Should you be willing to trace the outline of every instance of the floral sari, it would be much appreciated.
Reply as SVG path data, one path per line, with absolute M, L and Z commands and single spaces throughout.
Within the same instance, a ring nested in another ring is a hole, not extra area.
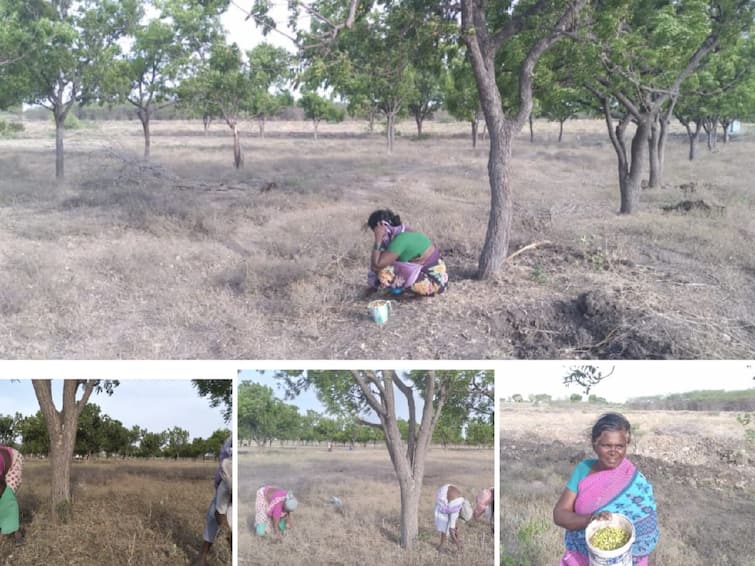
M 0 446 L 0 450 L 4 451 L 10 464 L 7 470 L 5 468 L 5 460 L 0 455 L 0 477 L 3 477 L 5 484 L 13 490 L 14 494 L 17 494 L 21 485 L 23 475 L 24 459 L 21 453 L 13 447 L 4 446 Z
M 437 249 L 423 264 L 397 261 L 376 273 L 371 270 L 368 274 L 368 285 L 377 288 L 386 288 L 398 290 L 409 290 L 418 295 L 425 296 L 431 296 L 445 292 L 448 285 L 448 277 L 446 265 Z M 397 235 L 406 231 L 412 230 L 404 224 L 397 226 L 386 225 L 386 234 L 383 240 L 383 247 L 386 248 L 392 239 Z
M 577 496 L 574 506 L 574 511 L 579 514 L 594 514 L 600 511 L 619 513 L 629 518 L 635 527 L 635 541 L 632 546 L 633 565 L 647 566 L 647 557 L 656 545 L 659 535 L 656 510 L 652 486 L 630 461 L 626 458 L 615 468 L 589 474 L 579 482 Z M 560 566 L 589 566 L 588 551 L 585 536 L 585 530 L 567 530 L 565 536 L 566 552 L 560 562 Z
M 276 527 L 270 519 L 279 519 L 284 514 L 283 507 L 288 491 L 270 486 L 263 486 L 257 490 L 256 496 L 255 515 L 255 527 L 258 534 L 264 534 L 271 531 Z M 268 496 L 271 498 L 268 502 Z

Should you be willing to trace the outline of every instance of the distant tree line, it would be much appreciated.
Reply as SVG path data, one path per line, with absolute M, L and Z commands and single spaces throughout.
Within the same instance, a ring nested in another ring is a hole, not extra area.
M 516 393 L 503 400 L 506 402 L 519 403 L 527 402 L 539 404 L 544 403 L 564 402 L 565 400 L 554 399 L 550 394 L 529 394 L 526 398 L 521 394 Z M 606 404 L 609 402 L 604 398 L 593 394 L 589 394 L 586 399 L 586 403 L 597 404 Z M 581 402 L 586 398 L 583 395 L 574 393 L 569 396 L 568 401 L 572 403 Z
M 718 390 L 704 390 L 666 395 L 648 396 L 629 399 L 626 404 L 630 408 L 644 410 L 676 410 L 699 411 L 755 411 L 755 390 L 749 390 L 728 391 Z
M 359 423 L 357 419 L 343 415 L 329 417 L 310 409 L 302 416 L 297 407 L 275 397 L 271 387 L 250 381 L 243 381 L 239 387 L 238 404 L 239 436 L 242 441 L 254 442 L 258 446 L 271 446 L 275 442 L 281 444 L 319 445 L 330 442 L 346 445 L 376 445 L 384 442 L 384 433 L 378 428 Z M 492 416 L 470 415 L 468 411 L 449 409 L 441 414 L 432 438 L 434 443 L 444 445 L 492 446 L 494 439 Z M 409 421 L 398 418 L 398 427 L 404 442 L 409 438 Z
M 208 454 L 217 455 L 223 442 L 231 433 L 227 430 L 217 430 L 208 438 L 195 438 L 189 441 L 189 432 L 177 426 L 158 432 L 153 432 L 135 425 L 128 429 L 121 422 L 103 413 L 98 405 L 89 403 L 84 407 L 78 422 L 74 454 L 79 457 L 89 457 L 105 454 L 109 457 L 149 457 L 196 458 Z M 0 444 L 15 446 L 24 454 L 48 455 L 50 447 L 49 435 L 41 410 L 34 415 L 24 416 L 19 413 L 12 415 L 0 415 Z

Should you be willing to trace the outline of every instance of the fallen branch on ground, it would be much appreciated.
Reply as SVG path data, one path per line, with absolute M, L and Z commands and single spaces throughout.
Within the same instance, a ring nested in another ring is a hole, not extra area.
M 543 240 L 545 241 L 534 242 L 523 247 L 511 254 L 505 259 L 506 263 L 522 253 L 530 249 L 533 249 L 540 246 L 545 245 L 552 244 L 552 241 Z

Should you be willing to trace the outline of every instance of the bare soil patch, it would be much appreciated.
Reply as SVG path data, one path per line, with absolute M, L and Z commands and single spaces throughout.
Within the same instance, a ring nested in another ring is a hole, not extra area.
M 755 518 L 755 455 L 733 413 L 711 413 L 676 411 L 628 411 L 618 408 L 629 420 L 635 430 L 629 456 L 653 485 L 658 509 L 661 538 L 650 560 L 651 565 L 684 564 L 690 566 L 718 565 L 747 566 L 755 563 L 755 543 L 750 534 Z M 501 410 L 501 521 L 502 565 L 556 565 L 563 553 L 563 530 L 552 523 L 552 509 L 576 463 L 590 456 L 589 429 L 605 408 L 517 407 L 506 404 Z
M 48 124 L 30 124 L 23 138 L 0 141 L 0 358 L 421 359 L 582 358 L 755 358 L 755 201 L 746 169 L 755 141 L 747 132 L 713 154 L 703 152 L 690 163 L 682 136 L 669 142 L 664 188 L 643 191 L 642 211 L 630 217 L 617 216 L 618 192 L 613 151 L 599 122 L 569 123 L 564 143 L 555 142 L 556 125 L 538 122 L 535 143 L 518 138 L 513 168 L 515 210 L 511 252 L 532 242 L 551 241 L 516 256 L 502 275 L 484 283 L 474 278 L 487 222 L 489 202 L 486 142 L 473 149 L 464 124 L 429 123 L 426 139 L 416 140 L 410 123 L 402 123 L 395 153 L 387 154 L 382 137 L 355 123 L 324 127 L 322 140 L 311 140 L 307 123 L 271 122 L 266 139 L 257 137 L 251 123 L 243 140 L 245 169 L 232 169 L 230 138 L 219 125 L 204 137 L 199 123 L 154 123 L 153 160 L 141 162 L 142 138 L 137 123 L 102 123 L 69 133 L 66 139 L 66 182 L 54 184 L 54 139 Z M 362 228 L 370 211 L 388 206 L 436 241 L 449 265 L 451 283 L 447 294 L 427 300 L 398 300 L 387 325 L 372 324 L 362 295 L 372 238 Z M 682 200 L 721 204 L 724 214 L 665 214 Z
M 471 499 L 483 488 L 492 484 L 494 476 L 494 456 L 492 450 L 458 450 L 433 448 L 428 457 L 419 511 L 419 539 L 411 552 L 399 547 L 400 501 L 398 484 L 385 447 L 358 447 L 351 451 L 339 447 L 329 454 L 324 446 L 253 450 L 239 455 L 239 565 L 246 566 L 274 562 L 283 566 L 306 564 L 354 565 L 365 566 L 388 564 L 402 566 L 430 564 L 464 564 L 488 566 L 493 560 L 495 541 L 488 522 L 476 521 L 459 524 L 459 531 L 465 546 L 462 554 L 454 552 L 440 554 L 437 549 L 439 537 L 434 528 L 433 517 L 435 491 L 444 483 L 454 483 Z M 282 538 L 256 536 L 254 532 L 254 505 L 256 490 L 269 482 L 294 491 L 300 503 L 293 517 L 294 527 Z M 336 496 L 342 505 L 329 503 Z
M 201 549 L 206 510 L 213 495 L 213 478 L 217 464 L 185 462 L 117 462 L 75 463 L 72 471 L 73 519 L 65 524 L 53 524 L 50 515 L 50 468 L 47 462 L 27 459 L 21 488 L 18 497 L 21 514 L 21 525 L 26 534 L 25 546 L 15 547 L 12 541 L 0 541 L 0 564 L 19 566 L 35 566 L 49 564 L 190 565 Z M 215 566 L 232 564 L 231 551 L 222 530 L 211 553 L 209 564 Z

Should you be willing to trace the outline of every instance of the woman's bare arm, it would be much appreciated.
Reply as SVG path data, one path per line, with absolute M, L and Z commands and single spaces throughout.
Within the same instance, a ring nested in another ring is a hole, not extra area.
M 592 514 L 585 515 L 574 512 L 574 505 L 577 495 L 569 489 L 565 488 L 555 506 L 553 512 L 554 523 L 559 526 L 571 530 L 580 530 L 585 529 L 592 519 Z

